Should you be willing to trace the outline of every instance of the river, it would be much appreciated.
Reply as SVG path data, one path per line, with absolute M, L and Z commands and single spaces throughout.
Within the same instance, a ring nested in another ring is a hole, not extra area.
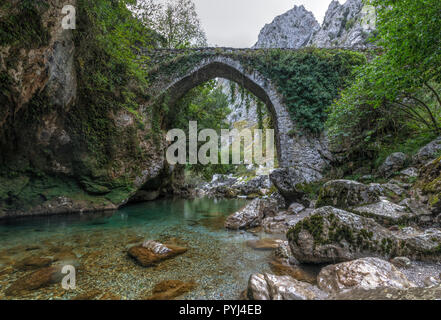
M 142 299 L 149 296 L 154 285 L 164 280 L 196 281 L 196 288 L 178 299 L 237 299 L 246 286 L 251 273 L 269 271 L 268 263 L 272 256 L 271 252 L 255 250 L 246 245 L 246 241 L 268 236 L 239 231 L 227 231 L 223 226 L 225 218 L 245 205 L 248 200 L 217 200 L 204 198 L 193 200 L 174 200 L 170 199 L 131 205 L 111 213 L 104 213 L 33 218 L 5 221 L 0 224 L 0 299 L 71 299 L 81 295 L 89 296 L 98 293 L 102 298 Z M 76 276 L 76 289 L 67 291 L 56 284 L 16 296 L 6 296 L 5 291 L 13 282 L 32 271 L 20 269 L 20 261 L 28 257 L 41 257 L 72 256 L 72 252 L 77 256 L 80 264 Z M 189 249 L 185 254 L 163 262 L 155 267 L 146 268 L 139 265 L 127 255 L 127 247 L 146 239 L 150 239 L 162 242 L 173 242 Z

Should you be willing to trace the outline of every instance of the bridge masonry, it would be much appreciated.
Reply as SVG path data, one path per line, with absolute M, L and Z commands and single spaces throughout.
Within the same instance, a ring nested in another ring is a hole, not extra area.
M 245 59 L 250 55 L 267 54 L 270 49 L 201 48 L 194 49 L 161 49 L 152 51 L 146 50 L 142 53 L 150 59 L 149 64 L 155 66 L 151 71 L 153 82 L 151 95 L 155 97 L 155 101 L 167 95 L 167 103 L 172 106 L 191 89 L 209 80 L 216 78 L 224 78 L 235 82 L 244 87 L 265 103 L 272 117 L 275 128 L 277 151 L 280 167 L 294 167 L 299 170 L 307 182 L 311 182 L 321 179 L 323 171 L 328 168 L 333 158 L 332 154 L 329 150 L 325 133 L 319 134 L 295 134 L 297 124 L 293 121 L 282 96 L 273 81 L 248 65 Z M 292 49 L 276 49 L 287 52 L 296 52 Z M 168 71 L 161 74 L 162 65 Z M 185 65 L 185 68 L 178 68 L 179 64 Z M 171 70 L 175 70 L 172 75 L 169 74 Z

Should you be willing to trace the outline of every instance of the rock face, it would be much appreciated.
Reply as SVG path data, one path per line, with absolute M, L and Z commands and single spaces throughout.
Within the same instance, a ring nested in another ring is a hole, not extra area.
M 421 231 L 409 227 L 396 231 L 392 231 L 381 226 L 372 219 L 363 217 L 352 213 L 331 207 L 322 207 L 314 211 L 312 215 L 303 219 L 288 231 L 287 235 L 293 255 L 301 263 L 329 263 L 342 262 L 367 257 L 381 257 L 387 259 L 399 256 L 404 256 L 418 260 L 441 261 L 441 231 L 436 229 L 428 229 Z
M 267 216 L 273 216 L 277 211 L 277 203 L 269 199 L 255 199 L 250 203 L 242 209 L 228 217 L 225 222 L 225 228 L 234 230 L 245 229 L 256 227 L 261 225 L 263 219 Z
M 323 48 L 334 47 L 365 48 L 370 46 L 368 40 L 370 36 L 375 29 L 376 21 L 376 16 L 374 8 L 370 6 L 364 6 L 361 0 L 348 0 L 342 6 L 338 1 L 334 0 L 330 4 L 325 16 L 323 24 L 320 26 L 311 12 L 307 11 L 303 6 L 296 6 L 284 14 L 276 17 L 272 23 L 264 26 L 259 35 L 258 41 L 254 47 L 257 48 L 293 48 L 297 49 L 307 46 L 311 46 Z
M 92 110 L 83 88 L 84 72 L 91 73 L 95 70 L 85 70 L 76 59 L 83 61 L 80 56 L 82 42 L 73 37 L 72 31 L 61 28 L 60 22 L 64 16 L 62 9 L 66 2 L 62 0 L 28 1 L 26 5 L 19 5 L 15 0 L 13 5 L 2 6 L 0 16 L 3 26 L 7 18 L 27 20 L 22 22 L 32 35 L 31 41 L 16 39 L 0 46 L 0 71 L 2 75 L 0 101 L 0 159 L 2 172 L 14 172 L 14 175 L 0 175 L 0 218 L 33 215 L 68 213 L 115 209 L 126 201 L 135 191 L 161 171 L 164 163 L 163 151 L 165 144 L 160 132 L 158 144 L 145 139 L 151 125 L 150 116 L 145 108 L 146 101 L 139 100 L 136 112 L 142 119 L 123 108 L 112 107 Z M 84 12 L 79 6 L 88 4 L 73 0 L 68 3 L 77 7 L 77 16 Z M 110 136 L 102 131 L 105 126 L 116 134 Z M 98 125 L 100 134 L 93 133 Z M 144 124 L 144 129 L 138 125 L 139 120 Z M 38 177 L 29 172 L 39 172 Z M 103 158 L 100 149 L 105 149 Z M 33 11 L 35 16 L 30 18 Z
M 325 16 L 324 21 L 319 31 L 314 34 L 308 45 L 319 47 L 338 47 L 363 48 L 369 46 L 368 41 L 369 36 L 375 29 L 375 24 L 376 20 L 375 11 L 372 7 L 363 5 L 362 0 L 348 0 L 342 6 L 338 1 L 334 0 L 330 4 Z
M 370 257 L 324 267 L 318 275 L 318 284 L 319 288 L 329 293 L 333 294 L 355 289 L 361 289 L 368 290 L 385 287 L 400 289 L 406 289 L 414 286 L 406 277 L 406 276 L 388 262 L 377 258 Z
M 258 40 L 254 47 L 257 48 L 290 48 L 297 49 L 306 45 L 310 40 L 313 34 L 319 30 L 320 26 L 313 14 L 305 9 L 303 5 L 301 6 L 294 6 L 294 8 L 283 14 L 275 18 L 271 24 L 267 24 L 260 32 Z
M 346 209 L 351 207 L 374 203 L 380 201 L 378 190 L 372 186 L 370 186 L 357 182 L 349 180 L 333 180 L 324 184 L 320 192 L 316 207 L 328 206 L 332 206 L 337 208 Z
M 298 281 L 289 276 L 277 276 L 266 273 L 264 274 L 255 274 L 251 275 L 248 283 L 247 296 L 250 300 L 314 300 L 323 299 L 326 295 L 321 292 L 315 287 L 307 283 Z
M 396 172 L 404 168 L 406 162 L 408 158 L 406 154 L 399 152 L 398 153 L 394 153 L 387 157 L 383 164 L 380 166 L 378 170 L 380 175 L 384 177 L 388 178 Z

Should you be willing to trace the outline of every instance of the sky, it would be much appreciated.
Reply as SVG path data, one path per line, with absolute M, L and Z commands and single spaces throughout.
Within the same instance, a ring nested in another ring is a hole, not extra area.
M 331 0 L 193 0 L 204 30 L 207 36 L 209 45 L 215 46 L 244 48 L 253 46 L 257 41 L 260 30 L 268 23 L 271 23 L 275 17 L 291 9 L 296 5 L 304 5 L 307 10 L 312 11 L 318 22 L 321 24 Z M 340 0 L 340 3 L 344 3 L 344 0 Z

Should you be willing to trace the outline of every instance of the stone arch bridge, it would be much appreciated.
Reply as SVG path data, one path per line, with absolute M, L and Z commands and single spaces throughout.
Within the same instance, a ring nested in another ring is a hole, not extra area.
M 145 58 L 150 82 L 150 90 L 149 94 L 154 102 L 164 101 L 172 106 L 191 89 L 209 80 L 216 78 L 224 78 L 235 82 L 247 89 L 264 102 L 270 112 L 275 127 L 277 152 L 280 167 L 296 167 L 310 180 L 320 179 L 323 171 L 330 163 L 332 156 L 328 150 L 325 135 L 321 133 L 298 133 L 299 123 L 303 119 L 294 119 L 292 115 L 295 104 L 288 105 L 286 96 L 287 88 L 279 75 L 284 73 L 280 68 L 286 68 L 286 76 L 293 76 L 292 64 L 304 64 L 311 63 L 309 58 L 313 56 L 329 68 L 324 70 L 322 74 L 311 75 L 317 83 L 325 83 L 326 77 L 335 77 L 336 72 L 341 74 L 341 78 L 347 77 L 353 65 L 358 65 L 364 61 L 366 55 L 343 48 L 335 49 L 316 49 L 310 48 L 297 50 L 289 49 L 244 49 L 222 48 L 198 48 L 194 49 L 158 49 L 152 50 L 144 49 L 140 57 Z M 336 92 L 323 84 L 321 89 L 329 91 L 329 95 L 332 99 L 336 97 Z M 306 74 L 299 74 L 297 69 L 297 76 L 310 76 Z M 287 62 L 281 64 L 282 59 Z

